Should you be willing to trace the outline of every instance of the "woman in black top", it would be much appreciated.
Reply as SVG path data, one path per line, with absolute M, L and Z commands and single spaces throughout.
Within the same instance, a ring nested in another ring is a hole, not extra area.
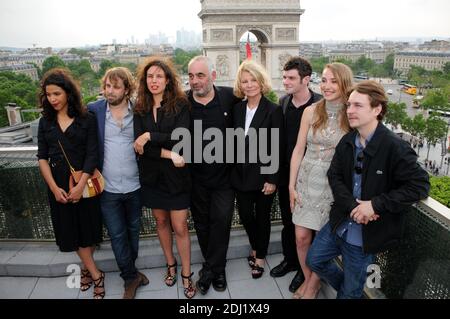
M 187 222 L 190 199 L 190 177 L 188 169 L 182 156 L 171 149 L 180 141 L 172 139 L 172 132 L 178 128 L 185 128 L 188 133 L 190 123 L 189 108 L 187 99 L 181 87 L 178 75 L 169 60 L 158 58 L 150 58 L 143 65 L 138 74 L 139 85 L 134 117 L 135 143 L 135 149 L 139 156 L 138 162 L 144 206 L 152 209 L 152 213 L 156 221 L 158 235 L 167 263 L 167 273 L 164 278 L 166 285 L 173 286 L 177 280 L 177 263 L 172 248 L 172 227 L 175 233 L 176 242 L 182 265 L 182 275 L 185 296 L 190 299 L 195 295 L 196 291 L 191 280 L 190 255 L 190 239 Z
M 43 109 L 43 116 L 40 120 L 38 132 L 38 150 L 39 168 L 48 186 L 48 192 L 52 223 L 55 234 L 56 242 L 62 252 L 76 251 L 83 264 L 80 290 L 87 291 L 94 282 L 94 299 L 101 299 L 105 296 L 104 283 L 104 273 L 98 269 L 93 258 L 93 253 L 96 245 L 102 241 L 102 221 L 98 197 L 88 198 L 82 198 L 83 189 L 88 179 L 98 164 L 97 139 L 97 130 L 95 118 L 87 112 L 82 106 L 80 90 L 70 74 L 65 69 L 52 69 L 45 74 L 41 84 L 40 102 Z M 70 169 L 59 143 L 61 144 L 67 157 L 74 169 L 83 171 L 80 182 L 69 191 L 69 183 Z
M 236 151 L 237 157 L 244 153 L 244 157 L 236 162 L 231 174 L 231 182 L 236 191 L 237 206 L 240 218 L 249 238 L 251 251 L 248 261 L 252 269 L 251 275 L 255 279 L 260 278 L 264 271 L 264 259 L 267 253 L 270 237 L 270 215 L 275 192 L 278 182 L 278 175 L 280 160 L 280 150 L 283 121 L 282 108 L 263 97 L 271 90 L 267 74 L 262 66 L 251 60 L 246 60 L 239 67 L 234 90 L 235 96 L 246 99 L 233 107 L 233 114 L 234 128 L 243 130 L 245 135 L 237 138 L 244 138 L 241 142 L 246 149 Z M 270 156 L 270 162 L 266 164 L 261 156 Z

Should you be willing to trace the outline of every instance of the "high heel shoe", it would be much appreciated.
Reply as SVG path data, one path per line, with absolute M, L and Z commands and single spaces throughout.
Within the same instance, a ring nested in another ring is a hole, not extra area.
M 164 278 L 165 284 L 170 287 L 172 287 L 177 281 L 177 261 L 175 261 L 175 263 L 171 265 L 166 264 L 167 270 L 167 272 Z M 173 274 L 170 272 L 171 268 L 175 268 L 175 270 Z
M 253 279 L 257 279 L 261 277 L 263 275 L 264 271 L 264 267 L 258 266 L 260 265 L 255 264 L 252 268 L 252 277 Z
M 80 291 L 84 292 L 88 290 L 89 290 L 93 283 L 93 280 L 91 275 L 88 269 L 81 269 L 80 287 Z
M 249 268 L 253 268 L 255 266 L 256 260 L 255 256 L 250 255 L 247 257 L 248 265 L 251 267 Z
M 186 298 L 190 299 L 194 297 L 196 293 L 196 289 L 193 285 L 191 278 L 194 273 L 193 272 L 188 276 L 184 276 L 182 272 L 181 275 L 183 283 L 184 290 L 184 294 Z M 188 286 L 186 287 L 184 286 L 185 282 L 185 279 L 189 280 L 188 281 Z
M 94 299 L 103 299 L 105 296 L 105 288 L 104 284 L 105 278 L 105 274 L 104 272 L 100 270 L 100 275 L 98 279 L 93 280 L 94 286 Z M 99 292 L 95 290 L 98 289 L 100 289 L 99 288 L 103 289 Z

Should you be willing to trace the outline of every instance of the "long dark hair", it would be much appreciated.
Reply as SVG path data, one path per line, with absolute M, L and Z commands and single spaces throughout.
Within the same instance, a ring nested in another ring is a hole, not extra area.
M 46 94 L 46 87 L 49 85 L 55 85 L 66 91 L 68 107 L 67 112 L 69 117 L 73 118 L 77 116 L 85 116 L 86 110 L 82 104 L 81 94 L 79 86 L 68 70 L 60 68 L 54 68 L 45 73 L 40 85 L 40 91 L 39 96 L 40 106 L 44 109 L 42 113 L 45 119 L 51 120 L 55 119 L 57 113 L 48 101 Z
M 186 95 L 182 89 L 179 77 L 171 61 L 168 59 L 161 57 L 149 57 L 140 67 L 138 71 L 138 84 L 137 97 L 134 111 L 142 115 L 152 111 L 154 104 L 153 97 L 147 86 L 147 72 L 152 66 L 156 66 L 162 69 L 168 82 L 163 94 L 164 106 L 164 110 L 169 114 L 178 114 L 180 105 L 189 105 Z

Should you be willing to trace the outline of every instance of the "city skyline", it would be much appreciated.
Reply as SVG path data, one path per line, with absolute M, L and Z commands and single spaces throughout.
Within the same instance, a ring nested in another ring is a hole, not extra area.
M 165 0 L 156 7 L 152 1 L 127 0 L 128 9 L 123 7 L 123 2 L 116 0 L 80 0 L 76 2 L 65 0 L 42 0 L 38 1 L 16 0 L 1 0 L 0 5 L 0 46 L 23 48 L 35 46 L 42 47 L 81 47 L 109 43 L 114 39 L 119 43 L 131 42 L 132 37 L 137 42 L 142 43 L 152 34 L 165 33 L 171 43 L 176 43 L 176 30 L 194 31 L 201 34 L 201 20 L 197 16 L 201 9 L 200 0 L 177 1 L 173 0 Z M 450 38 L 450 27 L 447 16 L 450 11 L 450 3 L 445 0 L 399 0 L 395 1 L 378 0 L 375 7 L 371 1 L 361 0 L 334 1 L 330 0 L 300 0 L 301 7 L 307 11 L 301 16 L 299 36 L 301 42 L 338 40 L 342 41 L 367 39 L 432 38 Z

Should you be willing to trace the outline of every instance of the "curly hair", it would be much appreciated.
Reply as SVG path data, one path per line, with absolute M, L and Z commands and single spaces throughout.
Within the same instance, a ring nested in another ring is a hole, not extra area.
M 45 73 L 40 84 L 40 91 L 39 96 L 40 106 L 43 110 L 43 117 L 49 120 L 55 119 L 57 113 L 47 99 L 46 90 L 47 86 L 52 85 L 58 86 L 66 92 L 68 107 L 67 112 L 69 117 L 72 118 L 79 116 L 85 116 L 86 112 L 86 108 L 82 104 L 80 88 L 78 84 L 68 70 L 60 68 L 54 68 Z
M 176 71 L 172 63 L 169 59 L 161 57 L 150 57 L 139 67 L 138 74 L 138 82 L 137 97 L 135 107 L 135 112 L 141 115 L 152 111 L 154 104 L 153 95 L 149 90 L 147 84 L 147 71 L 153 66 L 157 66 L 163 71 L 168 82 L 163 94 L 164 106 L 164 111 L 170 114 L 177 114 L 180 110 L 180 105 L 189 105 L 186 95 L 182 89 L 179 76 Z

